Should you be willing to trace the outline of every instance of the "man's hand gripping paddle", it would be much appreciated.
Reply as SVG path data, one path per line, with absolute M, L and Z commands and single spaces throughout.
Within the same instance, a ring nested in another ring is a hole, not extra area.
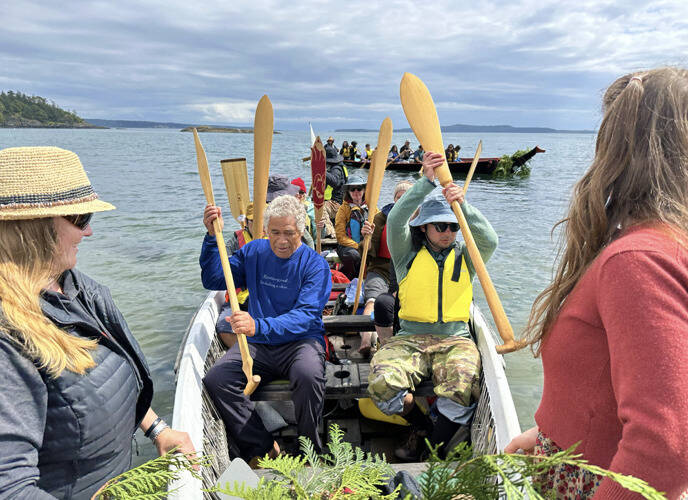
M 431 96 L 425 84 L 417 77 L 409 73 L 405 73 L 400 83 L 400 94 L 402 106 L 409 124 L 425 150 L 435 152 L 444 155 L 444 149 L 439 121 L 435 106 Z M 457 218 L 471 259 L 486 297 L 491 313 L 504 344 L 497 347 L 497 352 L 503 354 L 520 349 L 525 344 L 515 341 L 513 331 L 494 286 L 491 280 L 458 202 L 453 202 L 451 206 Z M 451 174 L 445 159 L 442 167 L 435 169 L 435 173 L 441 185 L 445 186 L 453 181 Z
M 215 233 L 223 271 L 225 278 L 227 291 L 229 296 L 232 313 L 239 311 L 239 306 L 226 248 L 219 221 L 216 217 L 213 223 Z M 207 203 L 211 205 L 215 205 L 213 190 L 206 155 L 195 128 L 193 130 L 197 159 L 199 175 Z M 242 369 L 247 379 L 247 384 L 244 390 L 244 395 L 249 395 L 253 393 L 260 383 L 260 376 L 252 374 L 253 362 L 248 349 L 248 344 L 245 335 L 236 333 L 237 338 L 240 350 L 242 361 Z

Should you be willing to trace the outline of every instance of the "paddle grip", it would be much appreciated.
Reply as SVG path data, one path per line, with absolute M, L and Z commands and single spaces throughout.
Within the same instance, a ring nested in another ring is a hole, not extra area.
M 240 310 L 236 293 L 236 289 L 232 275 L 225 243 L 218 219 L 216 218 L 213 223 L 220 258 L 230 302 L 232 314 Z M 256 388 L 260 381 L 260 376 L 252 374 L 253 361 L 248 349 L 248 345 L 245 334 L 236 333 L 242 360 L 242 369 L 247 379 L 247 384 L 244 390 L 244 395 L 250 395 Z

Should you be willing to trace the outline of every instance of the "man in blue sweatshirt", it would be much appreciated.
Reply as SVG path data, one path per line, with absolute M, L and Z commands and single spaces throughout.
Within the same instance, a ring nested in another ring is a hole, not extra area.
M 250 241 L 231 256 L 230 263 L 235 285 L 249 289 L 248 311 L 237 311 L 228 319 L 234 332 L 246 335 L 253 362 L 253 373 L 261 376 L 261 383 L 288 378 L 293 396 L 299 435 L 307 436 L 320 452 L 322 444 L 317 429 L 321 417 L 325 386 L 325 345 L 322 312 L 332 290 L 328 263 L 319 255 L 301 242 L 306 216 L 303 205 L 293 196 L 285 195 L 274 199 L 264 214 L 268 238 Z M 254 409 L 254 404 L 243 392 L 246 382 L 239 349 L 237 343 L 205 374 L 204 383 L 224 422 L 230 439 L 238 446 L 242 458 L 252 462 L 268 453 L 273 457 L 279 453 L 279 447 Z M 204 223 L 209 233 L 204 238 L 200 259 L 204 288 L 223 291 L 226 287 L 212 222 L 221 215 L 220 208 L 211 206 L 204 210 Z

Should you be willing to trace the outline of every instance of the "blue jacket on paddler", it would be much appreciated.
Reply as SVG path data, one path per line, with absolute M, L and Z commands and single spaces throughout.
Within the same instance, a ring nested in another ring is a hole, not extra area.
M 329 297 L 331 286 L 330 272 L 326 261 L 304 243 L 287 259 L 276 257 L 267 239 L 250 241 L 231 256 L 230 263 L 235 286 L 249 289 L 248 312 L 254 318 L 256 325 L 255 335 L 246 339 L 251 343 L 281 344 L 309 337 L 318 339 L 324 345 L 324 325 L 322 321 L 322 311 Z M 226 286 L 216 242 L 216 236 L 205 235 L 201 252 L 200 261 L 203 286 L 211 290 L 224 290 Z

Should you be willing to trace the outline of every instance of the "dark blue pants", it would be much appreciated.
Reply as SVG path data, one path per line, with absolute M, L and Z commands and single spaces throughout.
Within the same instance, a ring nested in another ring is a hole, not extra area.
M 307 437 L 312 441 L 319 453 L 323 447 L 317 428 L 322 416 L 322 409 L 325 390 L 325 351 L 321 342 L 316 339 L 311 338 L 278 345 L 249 343 L 249 351 L 253 359 L 253 373 L 261 376 L 261 385 L 276 379 L 289 379 L 299 435 Z M 273 437 L 265 428 L 259 415 L 254 410 L 254 403 L 242 393 L 247 381 L 243 372 L 238 342 L 208 371 L 203 381 L 226 426 L 228 437 L 239 448 L 241 456 L 247 461 L 256 456 L 262 456 L 272 448 Z

